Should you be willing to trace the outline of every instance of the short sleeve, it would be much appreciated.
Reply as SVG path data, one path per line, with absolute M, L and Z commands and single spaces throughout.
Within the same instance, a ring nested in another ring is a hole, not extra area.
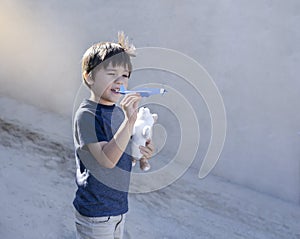
M 95 114 L 89 111 L 82 111 L 77 115 L 76 128 L 77 138 L 79 142 L 78 143 L 81 148 L 86 145 L 92 143 L 100 142 L 102 141 L 106 141 L 106 138 L 104 133 L 102 124 L 96 119 Z

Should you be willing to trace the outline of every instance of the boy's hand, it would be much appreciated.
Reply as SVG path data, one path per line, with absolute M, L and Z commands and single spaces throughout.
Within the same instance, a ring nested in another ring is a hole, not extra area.
M 146 143 L 146 144 L 147 145 L 138 147 L 140 148 L 140 152 L 142 153 L 144 158 L 149 159 L 153 156 L 155 148 L 154 150 L 154 146 L 151 140 L 147 140 Z
M 138 94 L 127 94 L 129 95 L 125 95 L 125 96 L 120 103 L 121 106 L 125 114 L 125 116 L 129 121 L 130 123 L 134 124 L 136 120 L 137 116 L 138 108 L 139 103 L 141 99 L 141 96 Z

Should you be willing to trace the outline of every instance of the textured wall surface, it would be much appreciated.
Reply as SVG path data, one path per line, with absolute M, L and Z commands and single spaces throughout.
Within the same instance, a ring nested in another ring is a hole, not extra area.
M 54 111 L 71 116 L 74 99 L 81 82 L 80 75 L 80 59 L 86 48 L 91 44 L 100 40 L 115 40 L 117 31 L 124 30 L 136 47 L 154 46 L 174 49 L 191 57 L 201 64 L 213 78 L 223 98 L 227 116 L 227 137 L 220 159 L 213 173 L 234 182 L 296 203 L 300 203 L 300 125 L 299 98 L 300 16 L 300 2 L 296 0 L 273 0 L 238 1 L 230 0 L 148 1 L 79 1 L 67 0 L 35 1 L 1 0 L 0 5 L 1 42 L 0 47 L 0 94 L 33 104 Z M 203 99 L 190 90 L 174 75 L 161 72 L 137 72 L 133 77 L 141 82 L 154 82 L 153 77 L 160 79 L 160 83 L 173 86 L 184 94 L 191 104 L 194 103 L 194 109 L 198 117 L 201 134 L 201 141 L 194 167 L 199 167 L 207 149 L 210 136 L 210 121 L 208 111 Z

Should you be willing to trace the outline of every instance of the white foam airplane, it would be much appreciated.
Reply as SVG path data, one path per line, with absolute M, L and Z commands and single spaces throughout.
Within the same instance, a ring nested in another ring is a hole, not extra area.
M 122 84 L 118 93 L 123 94 L 138 93 L 143 97 L 148 97 L 152 95 L 160 94 L 162 95 L 168 91 L 163 88 L 141 88 L 134 90 L 127 90 Z

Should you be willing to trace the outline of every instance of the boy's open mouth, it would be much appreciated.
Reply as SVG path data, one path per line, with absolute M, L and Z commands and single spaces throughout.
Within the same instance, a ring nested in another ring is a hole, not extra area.
M 112 89 L 110 90 L 114 93 L 118 93 L 119 94 L 120 89 L 118 88 L 114 88 L 116 89 Z

